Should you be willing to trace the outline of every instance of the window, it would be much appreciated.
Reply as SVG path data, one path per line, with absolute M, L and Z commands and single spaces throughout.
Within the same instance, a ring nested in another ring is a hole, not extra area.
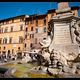
M 19 36 L 19 43 L 23 43 L 23 37 L 21 36 Z
M 31 27 L 31 31 L 33 31 L 33 27 Z
M 12 55 L 14 53 L 14 49 L 12 49 Z
M 7 38 L 4 38 L 4 42 L 6 45 L 7 41 Z
M 11 32 L 13 32 L 13 26 L 11 26 Z
M 1 32 L 1 27 L 0 29 L 0 34 Z
M 8 28 L 6 27 L 4 31 L 4 32 L 8 32 Z
M 30 40 L 31 38 L 31 33 L 30 35 Z
M 23 25 L 20 25 L 20 31 L 24 30 L 23 29 Z
M 34 38 L 34 34 L 30 34 L 30 38 Z
M 46 32 L 46 27 L 44 27 L 44 32 Z
M 26 44 L 24 45 L 25 47 L 26 49 Z
M 27 27 L 26 29 L 26 33 L 28 31 Z
M 4 51 L 6 49 L 4 46 Z
M 35 44 L 37 44 L 37 38 L 35 38 Z
M 30 24 L 33 24 L 35 22 L 32 20 L 31 19 Z
M 20 50 L 20 47 L 18 47 L 18 50 Z
M 2 38 L 0 38 L 0 45 L 2 42 Z
M 10 55 L 10 50 L 8 50 L 8 55 Z
M 38 19 L 36 19 L 36 26 L 38 26 Z
M 46 25 L 46 19 L 44 19 L 44 25 Z
M 3 44 L 6 44 L 7 42 L 7 38 L 4 38 L 3 40 Z
M 3 27 L 1 30 L 2 34 L 3 32 Z
M 30 23 L 28 21 L 24 23 L 27 25 Z
M 36 28 L 36 33 L 38 33 L 38 28 Z
M 32 38 L 34 38 L 34 34 L 32 34 Z
M 30 46 L 32 49 L 33 44 L 31 42 Z
M 32 24 L 32 21 L 30 21 L 30 24 Z
M 5 43 L 3 38 L 3 45 Z
M 27 38 L 27 35 L 25 35 L 25 38 Z
M 12 43 L 12 37 L 9 38 L 9 43 Z

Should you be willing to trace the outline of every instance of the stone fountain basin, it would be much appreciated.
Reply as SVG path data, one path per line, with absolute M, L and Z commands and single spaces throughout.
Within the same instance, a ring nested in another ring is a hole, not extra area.
M 12 75 L 16 70 L 12 68 L 10 68 L 0 67 L 0 73 L 2 78 L 14 78 L 14 76 Z
M 8 68 L 0 67 L 0 73 L 3 74 L 8 70 Z

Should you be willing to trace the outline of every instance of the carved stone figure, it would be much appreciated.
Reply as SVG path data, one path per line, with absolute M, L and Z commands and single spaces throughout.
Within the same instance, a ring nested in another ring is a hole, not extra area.
M 50 22 L 49 20 L 48 29 L 48 35 L 46 39 L 41 42 L 40 43 L 42 47 L 42 48 L 46 49 L 47 47 L 48 51 L 46 52 L 44 51 L 43 55 L 45 54 L 48 58 L 50 55 L 51 64 L 53 65 L 54 62 L 56 62 L 56 58 L 63 66 L 69 67 L 68 62 L 68 61 L 73 60 L 78 56 L 78 46 L 80 46 L 80 18 L 78 17 L 74 17 L 72 13 L 70 15 L 68 14 L 65 15 L 67 16 L 63 15 L 58 15 L 59 17 L 56 16 L 51 18 Z M 54 55 L 51 59 L 51 54 L 52 56 L 53 54 L 54 53 Z M 54 52 L 53 51 L 52 51 L 54 48 Z M 59 28 L 56 28 L 57 27 Z M 44 57 L 45 59 L 45 56 Z

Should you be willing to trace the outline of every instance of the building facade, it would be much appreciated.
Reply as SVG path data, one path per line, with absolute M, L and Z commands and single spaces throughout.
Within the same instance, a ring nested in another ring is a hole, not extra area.
M 3 19 L 0 23 L 0 53 L 3 54 L 9 55 L 11 52 L 11 54 L 15 53 L 16 54 L 20 49 L 22 51 L 24 47 L 24 36 L 25 22 L 25 15 L 21 15 L 23 16 L 19 16 L 11 18 L 4 20 Z
M 46 37 L 48 32 L 49 32 L 48 25 L 48 23 L 52 17 L 52 16 L 56 16 L 58 14 L 63 15 L 65 14 L 62 8 L 67 7 L 68 6 L 68 2 L 59 2 L 58 5 L 58 11 L 57 9 L 48 10 L 47 13 L 46 13 L 42 15 L 31 15 L 28 17 L 25 16 L 27 15 L 16 16 L 18 17 L 9 18 L 4 20 L 0 20 L 0 53 L 3 54 L 15 53 L 16 55 L 20 50 L 21 54 L 23 51 L 30 51 L 32 49 L 36 48 L 40 48 L 39 42 Z M 78 11 L 79 7 L 68 7 L 66 10 L 64 9 L 66 12 L 71 12 L 75 15 L 73 16 L 78 16 Z M 60 5 L 62 4 L 66 4 L 65 5 L 64 7 L 62 6 L 63 7 L 59 6 Z

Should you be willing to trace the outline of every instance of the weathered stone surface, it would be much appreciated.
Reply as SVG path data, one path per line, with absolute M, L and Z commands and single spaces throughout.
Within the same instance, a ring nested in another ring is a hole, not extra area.
M 76 68 L 75 64 L 72 69 L 71 68 L 70 73 L 75 74 L 77 69 Z
M 76 74 L 80 74 L 80 70 L 78 68 L 76 71 Z
M 26 63 L 32 60 L 30 56 L 28 55 L 30 54 L 26 54 L 26 55 L 22 60 L 22 62 L 26 62 Z
M 48 68 L 49 72 L 51 72 L 53 74 L 57 74 L 61 71 L 58 69 Z
M 72 70 L 67 66 L 64 66 L 63 68 L 63 72 L 68 73 Z

